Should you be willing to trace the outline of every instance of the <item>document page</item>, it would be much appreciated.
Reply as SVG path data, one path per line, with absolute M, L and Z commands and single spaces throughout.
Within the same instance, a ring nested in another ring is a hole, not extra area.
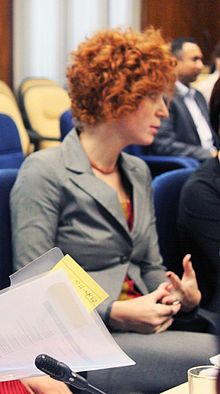
M 1 317 L 0 334 L 0 380 L 10 380 L 43 374 L 35 366 L 35 358 L 40 354 L 44 353 L 65 363 L 75 372 L 136 364 L 120 348 L 114 340 L 96 311 L 89 312 L 86 308 L 63 269 L 51 271 L 16 286 L 12 286 L 8 291 L 0 294 L 0 313 Z

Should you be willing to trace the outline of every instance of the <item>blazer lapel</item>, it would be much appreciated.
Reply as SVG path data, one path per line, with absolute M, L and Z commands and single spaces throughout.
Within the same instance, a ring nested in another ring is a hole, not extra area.
M 148 202 L 146 193 L 143 193 L 143 189 L 142 185 L 143 181 L 140 177 L 139 172 L 137 169 L 135 164 L 129 160 L 126 154 L 122 153 L 121 156 L 121 165 L 124 172 L 129 181 L 132 186 L 133 202 L 134 217 L 134 221 L 133 226 L 131 231 L 132 237 L 135 237 L 137 230 L 141 228 L 142 226 L 143 215 L 142 214 L 145 210 L 145 208 L 149 202 Z M 139 230 L 138 231 L 139 234 Z
M 184 117 L 189 120 L 187 121 L 191 123 L 191 127 L 194 129 L 195 129 L 196 133 L 197 133 L 195 125 L 192 117 L 189 110 L 188 109 L 184 101 L 184 97 L 179 95 L 179 96 L 176 97 L 182 109 L 182 112 L 184 112 Z
M 80 175 L 72 174 L 70 176 L 71 180 L 76 184 L 101 205 L 117 220 L 126 231 L 128 231 L 128 228 L 125 217 L 118 199 L 117 194 L 112 188 L 96 177 L 92 174 L 84 173 Z
M 196 141 L 194 142 L 201 143 L 200 138 L 198 133 L 194 122 L 189 110 L 188 109 L 184 101 L 184 97 L 183 97 L 179 95 L 176 98 L 178 101 L 180 108 L 183 113 L 184 118 L 187 120 L 186 123 L 186 124 L 189 123 L 192 125 L 188 127 L 194 131 L 194 136 L 196 139 Z M 191 136 L 192 138 L 192 135 Z
M 209 126 L 213 137 L 214 142 L 217 147 L 219 146 L 219 142 L 211 126 L 208 111 L 208 109 L 205 101 L 200 93 L 201 92 L 196 91 L 195 94 L 195 100 Z M 184 97 L 182 96 L 177 87 L 176 92 L 176 99 L 181 107 L 185 117 L 191 124 L 191 127 L 193 131 L 194 129 L 194 134 L 197 140 L 197 142 L 201 143 L 201 141 L 192 117 L 184 101 Z
M 89 162 L 81 144 L 80 143 L 76 131 L 71 131 L 62 144 L 63 156 L 66 168 L 69 170 L 69 179 L 75 184 L 83 190 L 106 209 L 120 224 L 127 233 L 129 233 L 128 226 L 119 201 L 116 192 L 109 186 L 107 184 L 96 177 L 94 175 Z
M 195 100 L 202 113 L 202 114 L 206 120 L 208 124 L 209 126 L 210 124 L 210 122 L 208 114 L 208 110 L 206 104 L 201 98 L 199 93 L 197 92 L 195 92 Z
M 214 143 L 217 148 L 219 147 L 219 139 L 212 127 L 210 121 L 208 109 L 205 101 L 201 96 L 200 92 L 198 92 L 196 91 L 195 95 L 195 99 L 197 103 L 200 108 L 202 113 L 206 120 L 209 126 L 212 133 Z

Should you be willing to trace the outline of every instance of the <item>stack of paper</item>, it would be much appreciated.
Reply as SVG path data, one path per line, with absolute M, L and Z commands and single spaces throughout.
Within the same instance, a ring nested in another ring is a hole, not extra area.
M 35 358 L 40 354 L 44 353 L 65 363 L 75 372 L 129 365 L 135 364 L 118 346 L 105 326 L 95 309 L 107 296 L 103 289 L 68 255 L 64 257 L 59 249 L 55 248 L 50 251 L 21 270 L 12 275 L 10 287 L 0 293 L 0 314 L 1 318 L 0 333 L 0 380 L 10 380 L 43 374 L 35 366 Z

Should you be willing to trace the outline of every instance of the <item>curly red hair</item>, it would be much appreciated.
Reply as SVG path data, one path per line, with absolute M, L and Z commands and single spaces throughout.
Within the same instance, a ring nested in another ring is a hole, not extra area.
M 160 31 L 150 28 L 143 32 L 136 32 L 129 28 L 123 32 L 121 29 L 111 29 L 98 32 L 81 44 L 78 49 L 71 54 L 72 61 L 67 70 L 67 75 L 69 92 L 71 99 L 74 116 L 78 121 L 91 125 L 111 119 L 116 119 L 123 115 L 132 111 L 136 110 L 141 100 L 147 96 L 154 97 L 154 95 L 163 92 L 168 93 L 173 89 L 175 80 L 175 70 L 176 62 L 170 52 L 169 46 L 161 36 Z

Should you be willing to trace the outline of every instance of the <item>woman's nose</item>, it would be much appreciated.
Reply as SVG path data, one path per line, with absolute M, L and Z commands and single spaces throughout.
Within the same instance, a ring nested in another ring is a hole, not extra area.
M 160 118 L 165 118 L 169 117 L 168 103 L 167 102 L 162 96 L 159 104 L 158 111 L 157 113 Z

